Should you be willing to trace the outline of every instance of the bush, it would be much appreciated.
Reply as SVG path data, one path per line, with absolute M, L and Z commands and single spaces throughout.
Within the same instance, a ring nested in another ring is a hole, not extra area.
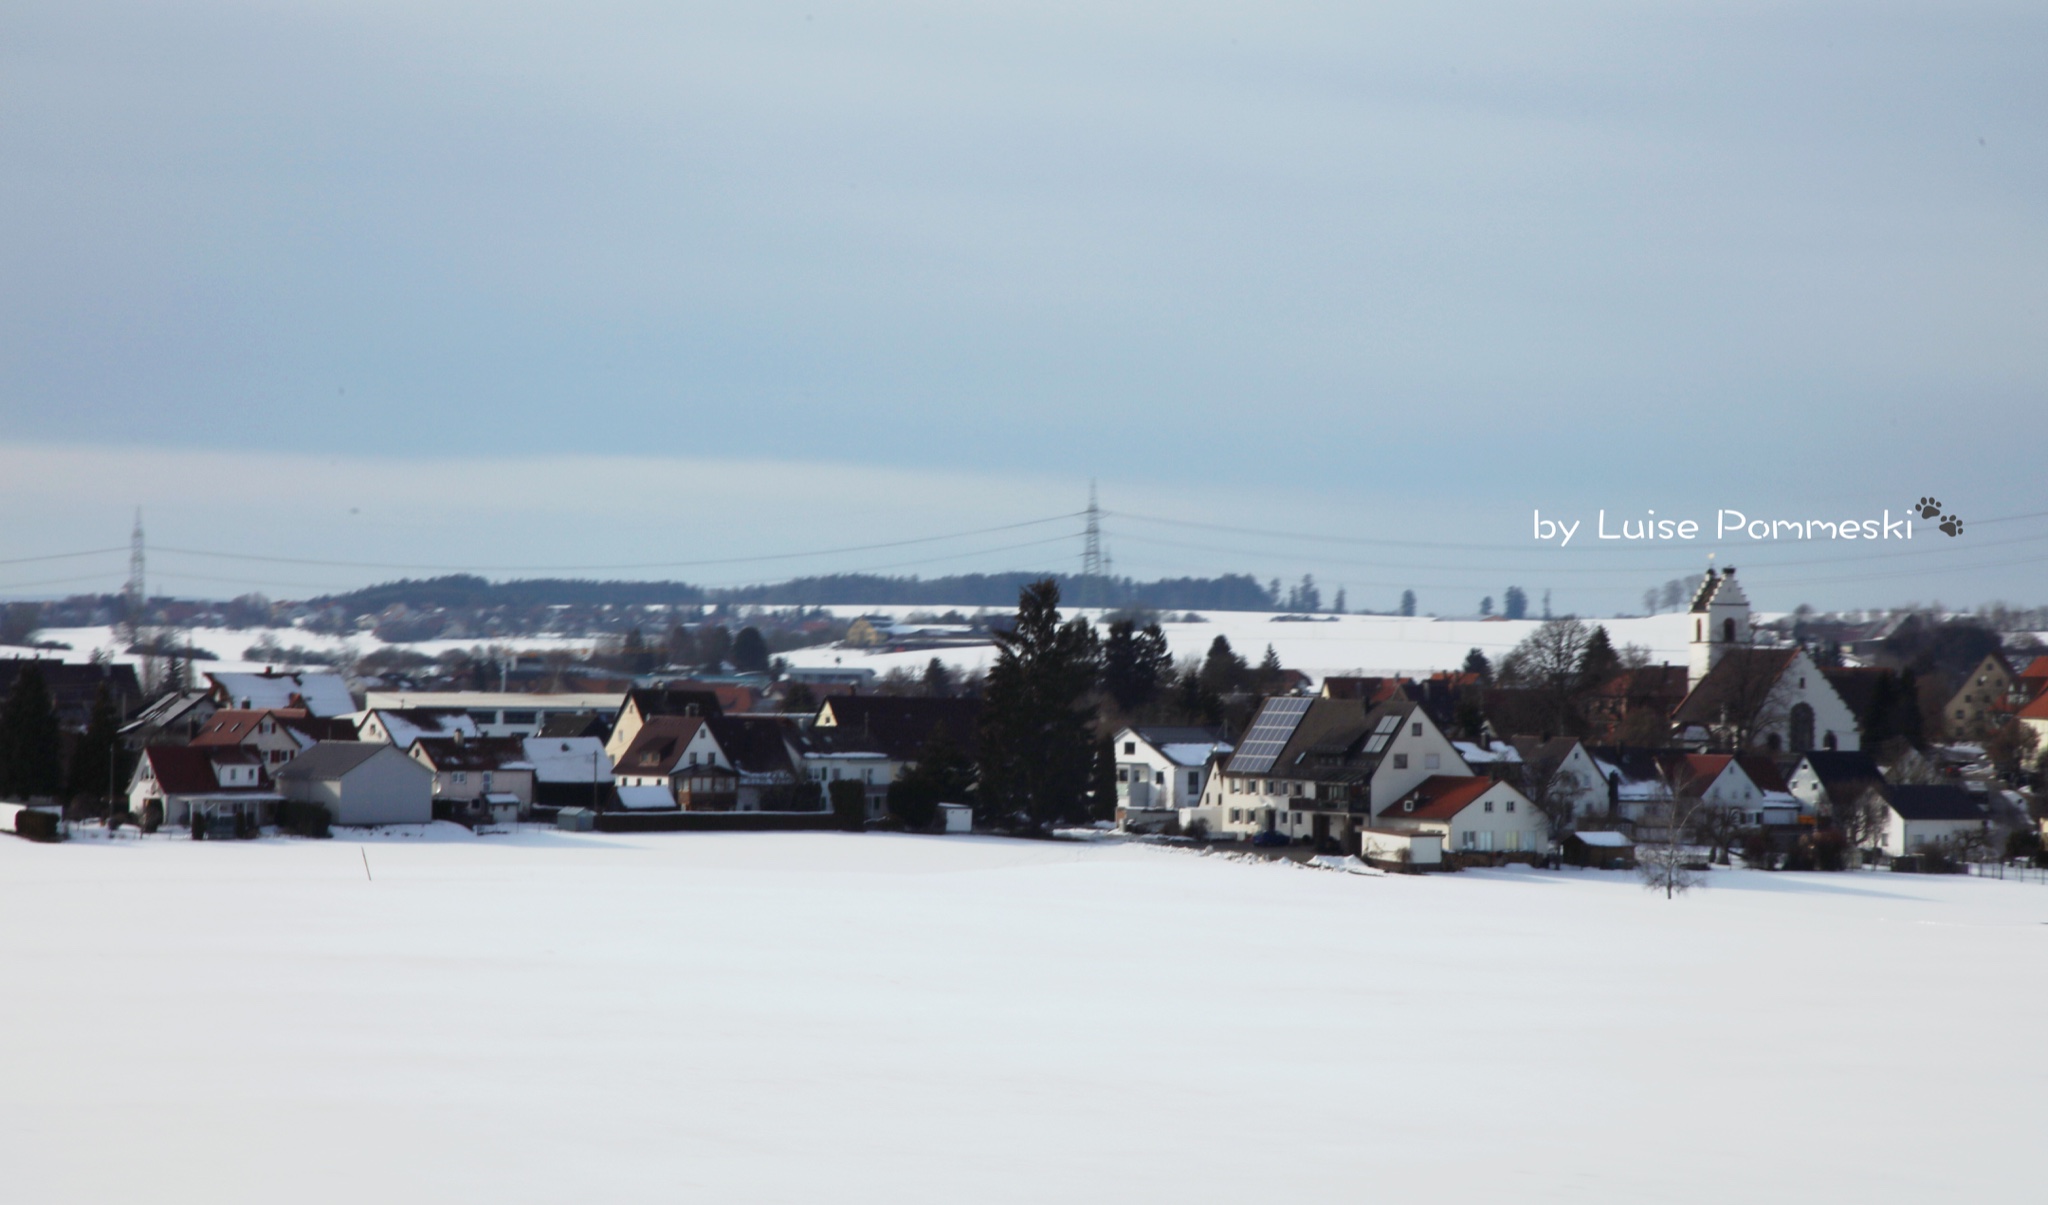
M 866 790 L 864 784 L 850 780 L 841 780 L 830 783 L 829 794 L 833 811 L 849 831 L 863 831 L 866 815 Z
M 163 806 L 161 800 L 151 800 L 146 805 L 140 818 L 139 827 L 144 834 L 153 834 L 160 828 L 163 822 Z
M 121 811 L 109 811 L 106 820 L 106 826 L 109 832 L 118 831 L 124 824 L 132 821 L 133 817 L 128 813 Z
M 1788 870 L 1842 871 L 1846 865 L 1847 841 L 1838 830 L 1828 829 L 1802 836 L 1786 856 L 1782 868 Z
M 1197 817 L 1187 825 L 1185 831 L 1185 836 L 1196 841 L 1206 841 L 1209 837 L 1209 828 L 1206 820 Z
M 287 833 L 308 838 L 330 838 L 331 812 L 322 804 L 286 800 L 278 806 L 278 823 Z
M 18 835 L 29 840 L 43 842 L 54 842 L 61 839 L 61 827 L 58 817 L 52 812 L 24 810 L 16 814 L 15 830 Z

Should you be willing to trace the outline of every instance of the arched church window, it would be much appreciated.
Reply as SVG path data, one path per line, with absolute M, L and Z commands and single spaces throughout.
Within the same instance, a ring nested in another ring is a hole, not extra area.
M 1811 706 L 1803 702 L 1791 707 L 1789 719 L 1790 742 L 1792 750 L 1796 752 L 1805 752 L 1814 748 L 1815 728 L 1815 713 Z
M 1733 617 L 1723 619 L 1723 641 L 1729 643 L 1735 642 L 1736 636 L 1736 623 Z

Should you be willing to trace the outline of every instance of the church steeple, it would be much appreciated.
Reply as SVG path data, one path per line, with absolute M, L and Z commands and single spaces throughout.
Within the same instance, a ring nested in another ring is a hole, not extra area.
M 1731 647 L 1750 644 L 1750 604 L 1735 579 L 1735 569 L 1731 566 L 1717 573 L 1711 564 L 1693 600 L 1689 613 L 1692 624 L 1689 634 L 1690 646 L 1689 688 L 1696 686 Z

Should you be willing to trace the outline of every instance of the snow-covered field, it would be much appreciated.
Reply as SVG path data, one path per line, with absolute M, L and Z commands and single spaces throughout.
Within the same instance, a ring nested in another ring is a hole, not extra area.
M 1285 666 L 1302 670 L 1318 679 L 1329 674 L 1419 674 L 1459 668 L 1472 647 L 1496 661 L 1539 626 L 1540 620 L 1488 621 L 1353 615 L 1321 615 L 1308 622 L 1277 620 L 1271 613 L 1200 611 L 1201 623 L 1162 623 L 1174 658 L 1203 657 L 1217 635 L 1226 636 L 1238 654 L 1256 665 L 1270 643 Z M 921 669 L 934 655 L 961 670 L 985 669 L 994 655 L 987 646 L 973 648 L 878 654 L 838 648 L 804 649 L 785 654 L 794 666 L 862 666 L 884 673 L 893 668 Z M 1617 648 L 1631 642 L 1648 648 L 1652 662 L 1687 663 L 1687 616 L 1673 613 L 1658 616 L 1602 620 Z M 887 607 L 871 609 L 896 614 L 939 612 L 932 607 Z M 1103 612 L 1084 610 L 1078 612 L 1098 620 Z M 858 612 L 858 608 L 837 608 L 841 613 Z
M 2038 1185 L 2039 1102 L 2048 1067 L 2036 1015 L 2048 989 L 2048 885 L 1876 874 L 1811 876 L 1715 872 L 1711 887 L 1669 903 L 1618 873 L 1498 871 L 1429 878 L 1363 877 L 1132 846 L 824 834 L 605 836 L 530 831 L 517 835 L 192 844 L 172 839 L 43 847 L 0 837 L 0 1199 L 25 1202 L 1100 1201 L 2024 1201 Z
M 1536 628 L 1540 620 L 1483 621 L 1326 614 L 1308 622 L 1278 621 L 1265 612 L 1199 612 L 1202 622 L 1162 624 L 1175 658 L 1202 658 L 1217 635 L 1225 635 L 1239 654 L 1255 664 L 1270 643 L 1284 664 L 1320 678 L 1327 674 L 1423 673 L 1459 667 L 1475 646 L 1495 661 Z M 880 654 L 830 646 L 795 650 L 784 655 L 799 667 L 846 666 L 873 668 L 879 675 L 898 667 L 920 670 L 935 656 L 962 672 L 986 668 L 994 656 L 989 645 L 931 651 Z M 267 635 L 283 646 L 330 650 L 342 648 L 343 638 L 295 629 L 194 629 L 180 633 L 221 659 L 200 664 L 201 670 L 236 671 L 264 669 L 265 662 L 244 660 L 243 653 Z M 1603 621 L 1617 647 L 1633 642 L 1649 649 L 1652 660 L 1683 664 L 1687 657 L 1685 616 L 1675 614 Z M 38 638 L 70 644 L 71 650 L 52 654 L 0 646 L 0 656 L 53 656 L 84 662 L 98 649 L 128 662 L 110 628 L 94 627 L 44 630 Z M 588 637 L 534 636 L 504 640 L 506 646 L 526 652 L 563 648 L 588 651 L 592 643 Z M 899 616 L 942 613 L 949 608 L 904 606 L 864 607 L 841 606 L 830 609 L 845 616 L 874 612 Z M 399 646 L 428 656 L 485 643 L 475 639 L 422 641 Z M 364 632 L 347 641 L 359 654 L 386 646 Z M 1099 622 L 1103 611 L 1076 611 Z M 955 608 L 972 615 L 974 608 Z

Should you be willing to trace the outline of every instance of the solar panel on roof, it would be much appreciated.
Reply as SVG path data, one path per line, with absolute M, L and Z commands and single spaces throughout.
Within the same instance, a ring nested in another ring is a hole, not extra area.
M 1383 733 L 1376 733 L 1369 738 L 1364 750 L 1366 754 L 1377 754 L 1386 748 L 1391 739 L 1390 735 Z
M 1402 719 L 1399 714 L 1390 714 L 1382 717 L 1378 722 L 1375 729 L 1376 734 L 1390 734 L 1397 730 Z
M 1262 773 L 1270 770 L 1292 736 L 1313 700 L 1302 697 L 1280 697 L 1268 699 L 1226 769 L 1233 773 Z

